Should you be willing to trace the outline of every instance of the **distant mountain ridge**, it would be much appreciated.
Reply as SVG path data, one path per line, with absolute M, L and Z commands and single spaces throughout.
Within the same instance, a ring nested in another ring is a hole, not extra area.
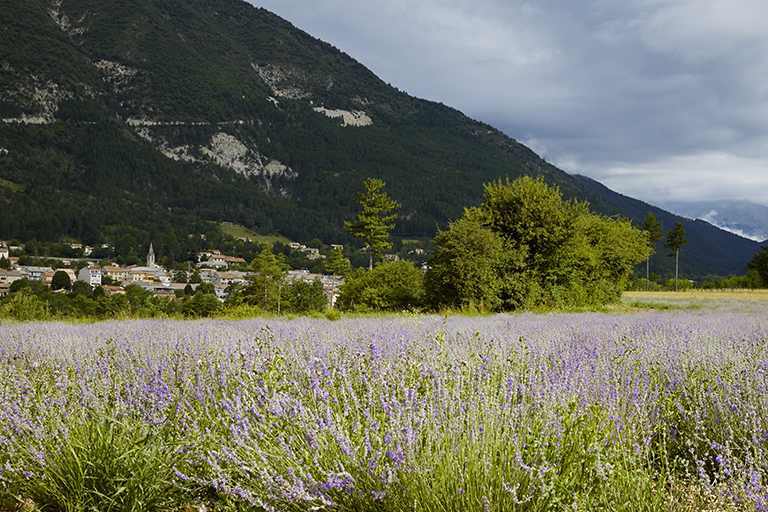
M 94 245 L 109 243 L 119 253 L 145 254 L 151 242 L 159 258 L 183 259 L 199 249 L 196 235 L 210 231 L 211 223 L 232 222 L 264 234 L 280 234 L 298 242 L 357 243 L 342 228 L 358 209 L 353 199 L 368 176 L 385 180 L 387 193 L 402 204 L 393 236 L 401 238 L 427 238 L 482 200 L 483 184 L 526 175 L 541 176 L 570 199 L 586 200 L 599 214 L 629 214 L 594 188 L 553 166 L 505 134 L 446 105 L 412 97 L 387 84 L 342 51 L 316 39 L 272 13 L 239 0 L 0 0 L 0 168 L 0 239 L 55 241 L 66 237 Z M 745 251 L 714 250 L 690 262 L 692 274 L 723 273 L 743 266 Z M 721 237 L 716 229 L 706 237 Z M 702 242 L 701 251 L 713 249 Z
M 704 220 L 717 227 L 755 241 L 766 243 L 768 239 L 768 207 L 744 200 L 723 200 L 719 201 L 694 202 L 668 201 L 658 205 L 671 212 L 685 217 Z

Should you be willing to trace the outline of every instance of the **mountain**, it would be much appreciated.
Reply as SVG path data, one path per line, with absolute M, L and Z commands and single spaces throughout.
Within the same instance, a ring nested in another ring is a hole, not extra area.
M 722 200 L 707 202 L 665 202 L 658 205 L 667 210 L 685 217 L 704 220 L 717 227 L 752 240 L 768 242 L 768 207 L 744 200 Z
M 681 275 L 698 281 L 733 275 L 745 275 L 747 271 L 747 264 L 761 248 L 759 243 L 719 228 L 704 220 L 686 218 L 633 198 L 614 192 L 595 180 L 585 176 L 575 175 L 576 179 L 600 195 L 618 209 L 635 224 L 642 223 L 648 211 L 656 216 L 657 221 L 661 221 L 665 232 L 673 228 L 677 222 L 682 222 L 686 233 L 686 238 L 691 241 L 683 247 L 679 257 Z M 650 270 L 666 279 L 674 275 L 674 259 L 667 257 L 668 250 L 660 243 L 656 247 L 657 254 L 651 257 Z
M 92 245 L 109 243 L 118 257 L 145 254 L 151 242 L 159 259 L 184 260 L 187 255 L 221 242 L 214 224 L 232 222 L 264 234 L 280 234 L 298 242 L 356 243 L 342 227 L 358 211 L 353 199 L 367 177 L 384 179 L 388 195 L 402 204 L 393 236 L 401 239 L 430 238 L 466 207 L 481 204 L 484 183 L 527 175 L 541 176 L 566 197 L 589 201 L 593 210 L 606 215 L 627 214 L 594 189 L 553 166 L 505 134 L 446 105 L 409 96 L 383 81 L 342 51 L 316 39 L 272 13 L 237 0 L 0 0 L 0 239 L 50 241 L 73 239 Z M 699 274 L 741 268 L 743 254 L 717 251 L 691 264 L 709 264 Z
M 317 236 L 327 243 L 350 241 L 342 226 L 355 212 L 354 196 L 368 176 L 387 181 L 387 192 L 402 204 L 396 237 L 432 237 L 437 227 L 461 215 L 464 207 L 480 203 L 483 183 L 528 174 L 542 175 L 569 197 L 587 198 L 599 207 L 612 208 L 569 176 L 497 130 L 444 105 L 411 97 L 386 84 L 345 53 L 304 33 L 276 15 L 239 0 L 29 0 L 0 0 L 4 21 L 0 29 L 0 175 L 5 201 L 0 202 L 0 238 L 55 240 L 65 235 L 94 243 L 130 236 L 146 248 L 151 238 L 163 238 L 153 245 L 158 254 L 183 251 L 174 240 L 205 229 L 198 221 L 233 222 L 264 233 L 278 233 L 303 242 Z

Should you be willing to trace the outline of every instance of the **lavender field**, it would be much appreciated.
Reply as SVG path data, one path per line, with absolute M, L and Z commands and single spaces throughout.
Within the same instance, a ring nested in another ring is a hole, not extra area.
M 353 511 L 682 510 L 768 510 L 768 300 L 712 300 L 685 304 L 693 309 L 650 310 L 631 313 L 522 314 L 475 317 L 402 316 L 366 318 L 229 321 L 127 321 L 90 324 L 40 323 L 2 324 L 0 333 L 0 510 L 328 510 Z

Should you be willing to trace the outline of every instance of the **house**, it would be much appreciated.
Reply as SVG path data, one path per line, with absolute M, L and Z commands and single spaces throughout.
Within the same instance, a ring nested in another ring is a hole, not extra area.
M 0 248 L 0 259 L 3 258 L 7 259 L 10 257 L 10 253 L 8 247 L 7 247 L 3 244 Z
M 244 258 L 227 256 L 225 258 L 225 262 L 226 262 L 228 267 L 229 267 L 242 264 L 247 264 L 246 260 Z
M 113 296 L 119 294 L 125 294 L 125 289 L 121 286 L 103 285 L 102 287 L 107 294 L 111 296 Z
M 44 267 L 28 266 L 26 268 L 29 273 L 29 280 L 42 280 L 45 273 L 48 272 L 53 272 L 53 269 L 50 267 Z
M 86 282 L 92 287 L 100 286 L 102 277 L 101 271 L 100 267 L 94 265 L 92 266 L 84 267 L 79 271 L 78 276 L 78 280 Z
M 19 270 L 8 270 L 0 269 L 0 296 L 7 296 L 10 292 L 11 283 L 24 278 L 28 275 L 26 273 Z
M 10 285 L 15 281 L 25 278 L 28 278 L 28 274 L 26 271 L 16 270 L 8 270 L 0 269 L 0 284 L 6 284 Z
M 149 283 L 158 281 L 164 284 L 170 283 L 170 277 L 167 272 L 156 266 L 154 267 L 145 267 L 133 266 L 127 268 L 127 277 L 126 281 L 129 281 L 134 284 Z
M 226 272 L 217 272 L 213 277 L 213 283 L 216 287 L 220 287 L 225 288 L 234 283 L 242 282 L 242 281 L 237 274 Z
M 40 280 L 41 280 L 43 284 L 50 286 L 52 283 L 55 272 L 53 271 L 49 271 L 51 272 L 44 272 Z
M 212 269 L 203 268 L 201 269 L 200 270 L 200 276 L 203 282 L 208 283 L 213 283 L 214 281 L 214 277 L 217 273 L 216 270 Z
M 114 281 L 122 283 L 123 282 L 129 280 L 129 275 L 126 269 L 113 265 L 101 267 L 102 276 L 108 277 Z

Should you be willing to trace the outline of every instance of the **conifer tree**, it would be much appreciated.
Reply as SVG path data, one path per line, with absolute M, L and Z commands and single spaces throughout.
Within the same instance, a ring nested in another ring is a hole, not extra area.
M 667 233 L 667 239 L 664 243 L 664 247 L 674 252 L 667 256 L 675 256 L 675 291 L 678 291 L 678 272 L 679 266 L 678 262 L 679 258 L 679 253 L 682 248 L 682 246 L 691 241 L 686 239 L 685 238 L 685 231 L 683 227 L 683 223 L 678 221 L 675 226 L 675 228 Z
M 366 193 L 358 192 L 355 201 L 364 209 L 354 217 L 354 222 L 345 221 L 344 228 L 356 237 L 362 239 L 367 243 L 369 254 L 369 270 L 373 269 L 373 256 L 382 256 L 383 250 L 392 246 L 388 239 L 390 230 L 394 228 L 394 224 L 388 224 L 396 218 L 397 214 L 387 215 L 392 211 L 400 208 L 400 204 L 390 199 L 385 192 L 379 191 L 386 185 L 381 179 L 368 178 L 365 183 Z

